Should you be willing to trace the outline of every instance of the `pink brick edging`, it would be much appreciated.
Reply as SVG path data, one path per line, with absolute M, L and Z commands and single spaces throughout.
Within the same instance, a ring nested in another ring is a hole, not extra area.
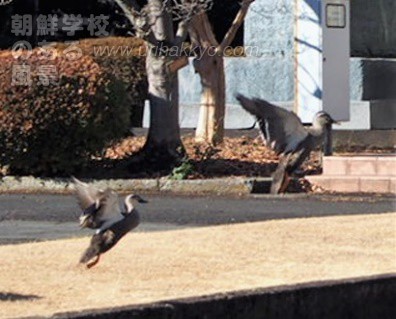
M 396 194 L 396 155 L 369 155 L 367 156 L 332 156 L 323 158 L 323 175 L 309 176 L 305 178 L 312 183 L 331 191 L 353 193 L 357 192 L 376 193 L 389 193 Z
M 335 175 L 358 176 L 396 176 L 396 155 L 387 155 L 383 156 L 340 156 L 324 157 L 323 164 L 323 175 Z
M 354 193 L 364 192 L 371 193 L 391 193 L 396 194 L 396 177 L 389 178 L 383 177 L 374 177 L 368 176 L 360 177 L 335 175 L 331 176 L 319 175 L 312 175 L 304 177 L 311 183 L 322 187 L 327 190 L 339 192 Z

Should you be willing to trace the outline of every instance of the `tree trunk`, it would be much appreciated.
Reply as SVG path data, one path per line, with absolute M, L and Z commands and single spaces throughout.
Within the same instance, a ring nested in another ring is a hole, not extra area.
M 203 54 L 198 55 L 194 60 L 194 66 L 195 70 L 200 76 L 202 88 L 200 112 L 196 133 L 196 142 L 207 142 L 211 144 L 217 144 L 222 142 L 224 133 L 225 99 L 225 86 L 224 63 L 222 52 L 217 52 L 218 44 L 206 13 L 204 12 L 194 18 L 189 31 L 193 44 L 201 47 Z
M 200 113 L 196 133 L 196 141 L 201 142 L 208 142 L 215 145 L 223 141 L 224 133 L 225 101 L 225 92 L 224 61 L 222 56 L 215 55 L 216 56 L 205 55 L 194 61 L 195 70 L 200 74 L 202 89 Z
M 250 5 L 255 0 L 242 0 L 241 7 L 230 28 L 220 44 L 216 39 L 213 30 L 206 13 L 203 12 L 194 18 L 189 29 L 190 36 L 194 47 L 197 46 L 201 48 L 201 52 L 206 52 L 199 55 L 194 61 L 194 65 L 196 72 L 200 75 L 202 87 L 202 93 L 200 114 L 196 132 L 196 140 L 199 142 L 205 141 L 214 144 L 221 143 L 223 139 L 224 135 L 225 99 L 225 89 L 224 50 L 229 46 L 234 38 L 236 33 L 242 24 L 244 20 Z
M 171 2 L 164 3 L 160 0 L 148 0 L 149 21 L 151 32 L 151 43 L 147 42 L 147 47 L 146 67 L 149 86 L 148 90 L 150 105 L 150 126 L 148 136 L 145 145 L 143 149 L 144 159 L 154 164 L 159 168 L 167 168 L 178 162 L 184 155 L 184 149 L 181 141 L 180 134 L 178 110 L 178 83 L 177 70 L 171 71 L 170 67 L 176 58 L 169 54 L 169 49 L 175 45 L 175 38 L 172 19 L 170 11 L 171 7 Z
M 150 126 L 148 135 L 144 150 L 146 159 L 166 165 L 171 163 L 178 159 L 184 155 L 184 149 L 181 141 L 180 134 L 178 108 L 178 83 L 177 72 L 174 73 L 170 72 L 168 67 L 172 61 L 169 57 L 149 53 L 146 61 L 146 65 L 149 87 L 150 115 Z

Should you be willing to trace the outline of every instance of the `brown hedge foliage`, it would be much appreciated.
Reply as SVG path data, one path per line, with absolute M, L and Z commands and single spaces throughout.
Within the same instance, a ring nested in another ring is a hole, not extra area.
M 27 60 L 15 59 L 9 51 L 0 52 L 0 118 L 0 167 L 8 167 L 8 173 L 17 174 L 50 175 L 62 175 L 75 173 L 87 163 L 91 157 L 99 152 L 112 141 L 123 136 L 129 127 L 130 106 L 131 102 L 122 82 L 117 80 L 104 68 L 100 66 L 90 57 L 85 55 L 74 61 L 66 59 L 57 49 L 57 57 L 53 60 L 40 54 L 40 49 L 35 49 Z M 31 67 L 31 86 L 12 85 L 12 74 L 14 66 L 24 63 Z M 57 82 L 46 85 L 40 84 L 39 66 L 54 65 L 59 75 Z
M 144 105 L 144 101 L 147 97 L 148 85 L 145 64 L 145 50 L 144 41 L 138 38 L 128 37 L 106 37 L 102 38 L 80 40 L 77 45 L 81 50 L 83 54 L 89 56 L 103 68 L 108 72 L 113 74 L 116 78 L 123 82 L 131 99 L 131 116 L 135 125 L 140 122 Z M 71 45 L 60 43 L 55 47 L 61 50 L 67 49 Z

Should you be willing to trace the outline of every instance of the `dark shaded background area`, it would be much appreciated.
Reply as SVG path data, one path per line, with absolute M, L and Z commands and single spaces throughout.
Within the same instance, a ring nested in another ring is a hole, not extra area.
M 368 59 L 361 62 L 364 76 L 363 77 L 363 100 L 379 100 L 383 99 L 388 100 L 396 100 L 396 61 L 392 60 L 372 60 Z M 395 121 L 396 117 L 392 119 Z
M 0 48 L 10 48 L 17 40 L 28 40 L 32 45 L 40 41 L 69 41 L 78 39 L 91 37 L 85 25 L 82 31 L 76 31 L 75 36 L 68 36 L 59 28 L 58 32 L 53 36 L 48 35 L 44 37 L 38 37 L 34 35 L 31 37 L 16 36 L 11 33 L 11 16 L 17 14 L 29 14 L 34 15 L 41 14 L 45 15 L 50 14 L 56 14 L 60 22 L 64 14 L 81 14 L 83 18 L 88 18 L 91 14 L 96 15 L 104 14 L 110 16 L 109 20 L 110 24 L 106 29 L 111 35 L 120 36 L 126 35 L 131 28 L 127 20 L 118 8 L 114 1 L 104 0 L 62 0 L 58 1 L 48 0 L 16 0 L 11 4 L 6 6 L 0 7 Z M 33 16 L 33 21 L 36 19 Z
M 45 14 L 56 14 L 61 21 L 63 14 L 81 14 L 85 19 L 92 14 L 96 16 L 102 14 L 110 16 L 109 20 L 110 24 L 106 29 L 112 36 L 125 36 L 132 33 L 133 29 L 116 4 L 113 0 L 62 0 L 58 1 L 48 0 L 14 0 L 11 4 L 4 6 L 0 6 L 0 48 L 5 49 L 11 47 L 17 40 L 26 40 L 33 44 L 42 41 L 68 41 L 92 37 L 86 27 L 81 31 L 77 31 L 75 36 L 68 36 L 60 29 L 54 36 L 36 37 L 38 36 L 26 37 L 16 36 L 11 33 L 11 16 L 17 14 Z M 238 11 L 240 6 L 239 1 L 235 0 L 215 0 L 213 4 L 212 9 L 208 14 L 211 22 L 213 23 L 217 39 L 220 41 L 226 33 Z M 243 45 L 243 30 L 241 29 L 237 35 L 233 45 Z M 143 5 L 147 1 L 139 0 L 138 2 Z
M 396 58 L 396 0 L 350 0 L 351 16 L 351 57 L 378 58 Z M 317 11 L 318 7 L 318 0 L 305 0 L 308 5 L 310 5 L 313 10 Z
M 396 58 L 396 0 L 351 0 L 351 55 L 358 57 L 371 57 Z
M 351 55 L 357 57 L 373 57 L 396 58 L 396 0 L 352 0 L 351 5 Z M 0 7 L 0 48 L 7 48 L 17 41 L 23 39 L 31 42 L 42 41 L 42 39 L 15 37 L 11 32 L 11 14 L 34 14 L 36 5 L 40 14 L 56 14 L 60 17 L 64 14 L 80 14 L 86 18 L 91 14 L 97 15 L 102 14 L 109 15 L 111 24 L 106 30 L 112 35 L 119 36 L 124 36 L 130 33 L 132 29 L 129 23 L 113 0 L 62 0 L 58 1 L 48 0 L 14 0 L 12 4 Z M 216 36 L 219 41 L 223 38 L 232 22 L 240 6 L 240 0 L 215 0 L 212 9 L 208 14 L 211 21 L 215 28 Z M 70 37 L 61 32 L 52 37 L 45 37 L 46 41 L 63 41 L 91 37 L 86 29 L 77 33 L 75 37 Z M 234 46 L 243 45 L 243 27 L 238 33 L 234 42 Z M 139 4 L 145 4 L 147 0 L 138 0 Z

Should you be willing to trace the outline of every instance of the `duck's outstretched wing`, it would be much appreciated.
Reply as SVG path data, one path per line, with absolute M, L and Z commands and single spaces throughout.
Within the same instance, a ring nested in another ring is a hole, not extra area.
M 96 220 L 103 225 L 100 225 L 102 229 L 107 227 L 112 224 L 123 219 L 124 217 L 121 212 L 119 202 L 119 198 L 116 192 L 110 189 L 106 189 L 103 194 L 100 200 L 99 208 L 96 214 Z
M 80 205 L 83 211 L 80 221 L 84 226 L 82 227 L 97 228 L 102 227 L 103 224 L 109 225 L 123 218 L 119 204 L 119 199 L 117 193 L 110 189 L 102 190 L 96 188 L 86 183 L 84 183 L 73 177 L 77 197 Z M 83 222 L 89 220 L 88 224 Z
M 301 121 L 295 113 L 286 110 L 261 99 L 251 99 L 239 94 L 235 97 L 240 103 L 244 109 L 253 115 L 257 117 L 266 144 L 269 146 L 278 154 L 293 152 L 302 141 L 307 138 L 308 133 Z
M 74 177 L 72 177 L 72 179 L 74 183 L 74 188 L 76 192 L 76 195 L 78 199 L 78 202 L 82 210 L 84 211 L 86 210 L 93 205 L 99 202 L 101 197 L 103 196 L 104 191 L 96 188 L 88 184 L 81 181 Z

